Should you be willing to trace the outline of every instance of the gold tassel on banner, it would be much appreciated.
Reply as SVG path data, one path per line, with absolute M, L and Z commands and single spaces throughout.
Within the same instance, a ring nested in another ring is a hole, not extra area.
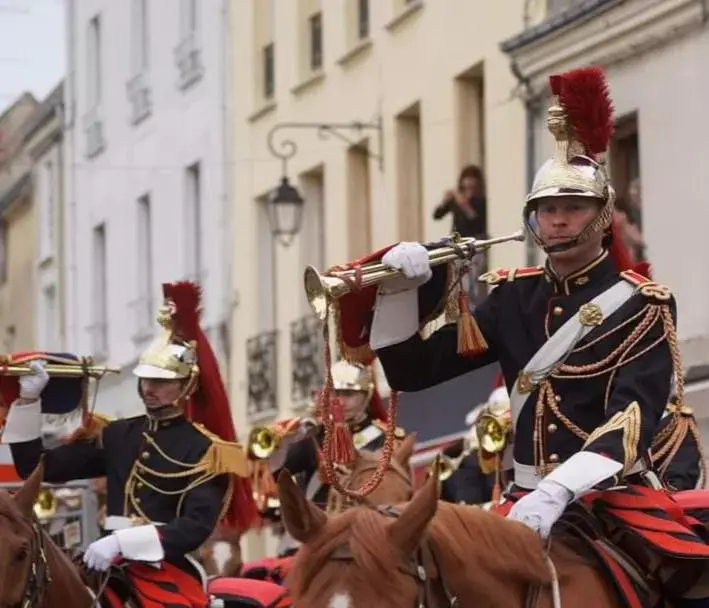
M 489 347 L 476 321 L 469 310 L 468 295 L 465 290 L 461 289 L 458 295 L 459 314 L 458 323 L 458 340 L 457 353 L 463 356 L 477 356 L 487 351 Z

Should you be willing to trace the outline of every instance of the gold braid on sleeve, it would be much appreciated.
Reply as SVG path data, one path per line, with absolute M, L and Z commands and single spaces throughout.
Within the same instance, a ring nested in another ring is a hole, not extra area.
M 664 305 L 661 310 L 662 318 L 673 363 L 673 376 L 675 383 L 675 396 L 674 403 L 669 404 L 667 408 L 672 419 L 668 425 L 654 437 L 651 450 L 653 464 L 658 464 L 658 472 L 661 478 L 665 476 L 671 464 L 689 433 L 693 436 L 696 443 L 699 455 L 700 477 L 700 487 L 704 488 L 706 484 L 706 465 L 704 459 L 704 452 L 698 427 L 691 408 L 685 406 L 683 368 L 677 333 L 669 307 Z

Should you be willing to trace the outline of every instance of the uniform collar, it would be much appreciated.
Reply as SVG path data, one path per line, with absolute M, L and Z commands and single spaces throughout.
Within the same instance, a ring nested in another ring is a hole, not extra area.
M 155 431 L 159 428 L 165 428 L 180 423 L 185 420 L 184 412 L 179 408 L 172 406 L 167 406 L 154 412 L 148 412 L 146 415 L 146 423 L 150 431 Z
M 585 266 L 563 278 L 558 277 L 547 260 L 545 267 L 545 272 L 546 280 L 551 283 L 554 288 L 555 293 L 563 295 L 569 295 L 576 291 L 582 289 L 590 283 L 598 282 L 615 272 L 615 266 L 613 260 L 610 258 L 607 250 L 603 250 L 601 254 Z

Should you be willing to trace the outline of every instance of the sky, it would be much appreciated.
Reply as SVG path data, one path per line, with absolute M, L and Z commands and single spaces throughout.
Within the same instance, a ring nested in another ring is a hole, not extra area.
M 30 91 L 41 101 L 63 77 L 65 68 L 64 19 L 64 0 L 0 0 L 0 113 L 14 101 L 23 91 Z

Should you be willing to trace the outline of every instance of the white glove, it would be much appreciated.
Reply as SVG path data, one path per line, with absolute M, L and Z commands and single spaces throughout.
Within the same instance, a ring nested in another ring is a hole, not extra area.
M 44 367 L 46 362 L 37 360 L 30 362 L 29 366 L 32 371 L 31 374 L 24 375 L 19 377 L 20 391 L 20 398 L 35 401 L 39 399 L 43 390 L 47 384 L 50 378 Z
M 430 280 L 432 273 L 428 252 L 424 246 L 416 242 L 401 242 L 388 251 L 382 258 L 381 262 L 386 265 L 402 271 L 405 276 L 386 280 L 381 284 L 380 293 L 385 294 L 392 294 L 415 289 Z
M 104 571 L 108 569 L 115 558 L 121 554 L 118 538 L 115 534 L 111 534 L 91 543 L 84 554 L 83 559 L 84 563 L 91 569 L 100 571 Z
M 566 488 L 557 482 L 549 480 L 542 480 L 536 489 L 516 502 L 509 513 L 509 518 L 525 524 L 532 529 L 538 532 L 542 538 L 548 538 L 552 527 L 561 516 L 573 498 L 573 494 Z

